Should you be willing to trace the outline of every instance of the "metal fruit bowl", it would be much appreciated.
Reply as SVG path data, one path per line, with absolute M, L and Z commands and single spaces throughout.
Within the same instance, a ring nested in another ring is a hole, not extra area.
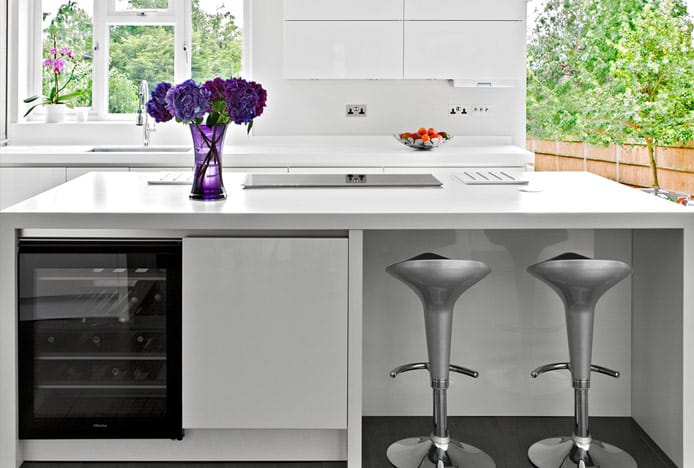
M 443 131 L 441 138 L 434 138 L 424 142 L 421 138 L 415 138 L 411 135 L 400 138 L 402 134 L 393 134 L 394 138 L 404 145 L 414 149 L 423 150 L 429 150 L 434 149 L 451 139 L 453 136 Z

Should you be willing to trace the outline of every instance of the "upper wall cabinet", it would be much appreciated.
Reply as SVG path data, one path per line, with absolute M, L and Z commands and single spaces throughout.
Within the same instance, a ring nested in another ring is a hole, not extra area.
M 404 12 L 406 20 L 510 20 L 521 21 L 525 19 L 526 11 L 525 0 L 404 0 Z
M 314 79 L 318 78 L 333 79 L 393 79 L 402 78 L 403 32 L 403 21 L 284 21 L 284 64 L 285 78 L 294 79 Z
M 404 79 L 461 79 L 484 80 L 518 80 L 524 77 L 525 58 L 524 54 L 525 22 L 491 21 L 410 21 L 405 23 Z M 431 57 L 424 62 L 421 57 Z
M 505 80 L 523 81 L 525 76 L 525 0 L 370 0 L 284 0 L 284 77 L 290 79 L 441 79 L 486 81 Z
M 402 0 L 380 0 L 376 1 L 370 0 L 284 0 L 284 20 L 403 20 L 403 5 Z

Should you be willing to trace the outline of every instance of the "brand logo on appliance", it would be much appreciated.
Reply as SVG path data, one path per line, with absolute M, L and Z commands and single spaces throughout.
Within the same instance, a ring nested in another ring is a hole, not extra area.
M 93 426 L 95 428 L 108 428 L 108 424 L 98 423 L 94 423 Z

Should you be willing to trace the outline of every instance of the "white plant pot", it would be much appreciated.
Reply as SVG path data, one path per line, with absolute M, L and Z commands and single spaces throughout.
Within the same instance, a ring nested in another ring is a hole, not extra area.
M 74 108 L 76 121 L 80 122 L 84 122 L 88 121 L 88 117 L 90 109 L 90 107 L 76 107 Z
M 66 104 L 50 104 L 44 105 L 46 120 L 45 118 L 46 123 L 57 123 L 64 122 L 67 108 Z

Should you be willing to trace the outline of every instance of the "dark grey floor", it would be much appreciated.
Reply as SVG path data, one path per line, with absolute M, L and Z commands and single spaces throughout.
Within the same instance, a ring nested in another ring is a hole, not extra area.
M 449 422 L 451 437 L 476 446 L 487 452 L 495 461 L 498 468 L 518 468 L 533 467 L 527 459 L 527 448 L 537 440 L 570 434 L 573 428 L 572 418 L 546 417 L 450 417 Z M 594 438 L 608 442 L 629 452 L 636 460 L 640 468 L 677 468 L 631 418 L 609 418 L 593 417 L 591 421 L 591 431 Z M 385 457 L 386 448 L 391 442 L 403 438 L 426 435 L 431 431 L 431 417 L 368 417 L 364 419 L 363 436 L 363 468 L 386 468 L 390 466 Z M 187 463 L 183 462 L 167 463 L 144 462 L 138 463 L 86 463 L 25 462 L 21 468 L 346 468 L 345 462 L 239 463 Z

